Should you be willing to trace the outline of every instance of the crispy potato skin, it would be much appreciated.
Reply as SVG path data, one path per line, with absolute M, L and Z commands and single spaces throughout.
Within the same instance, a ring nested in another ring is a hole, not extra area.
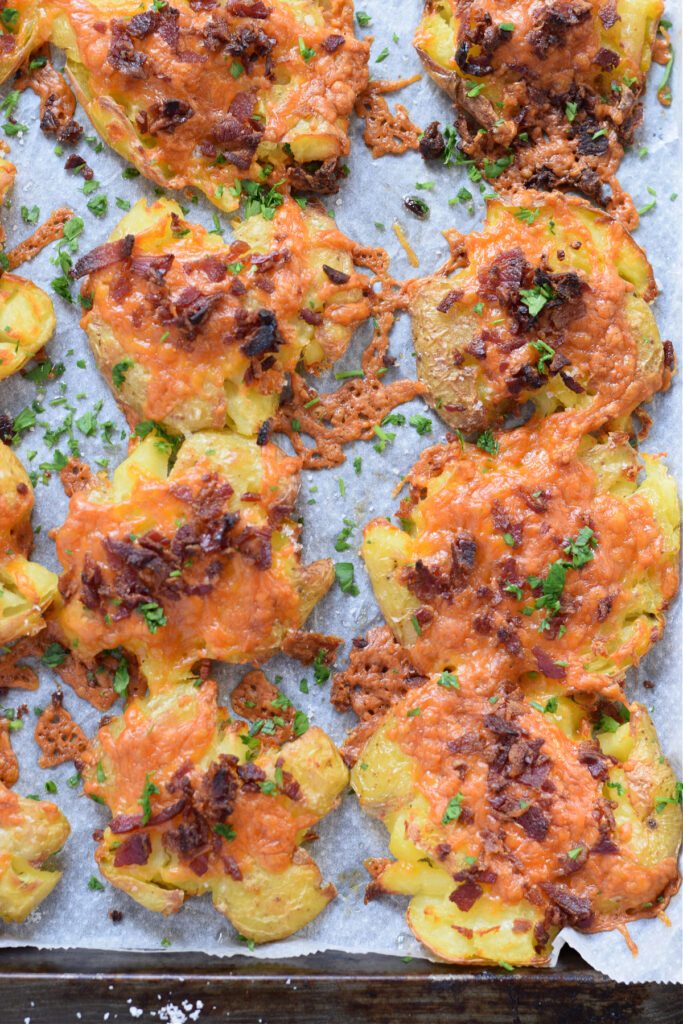
M 496 427 L 530 400 L 539 416 L 564 409 L 575 428 L 588 431 L 625 416 L 670 382 L 661 340 L 649 303 L 657 296 L 652 269 L 644 253 L 621 224 L 577 198 L 521 190 L 513 203 L 489 202 L 483 231 L 464 238 L 467 266 L 448 278 L 431 277 L 415 284 L 411 312 L 419 379 L 428 387 L 427 401 L 451 427 L 470 433 Z
M 369 315 L 366 278 L 354 271 L 352 256 L 354 243 L 338 230 L 320 203 L 309 202 L 303 207 L 287 197 L 269 221 L 257 214 L 236 225 L 235 240 L 226 245 L 219 236 L 185 220 L 178 205 L 163 199 L 148 206 L 142 199 L 111 234 L 110 243 L 134 236 L 133 252 L 126 258 L 93 271 L 84 280 L 82 291 L 93 300 L 81 319 L 100 369 L 132 426 L 151 418 L 181 433 L 226 426 L 252 436 L 275 411 L 286 376 L 302 358 L 307 368 L 315 370 L 342 356 L 356 327 Z M 256 344 L 256 332 L 269 327 L 272 337 Z M 183 316 L 187 295 L 194 295 L 194 306 Z M 205 303 L 205 314 L 195 312 Z
M 565 697 L 556 685 L 540 679 L 514 692 L 502 686 L 494 708 L 488 700 L 488 680 L 460 672 L 458 685 L 431 680 L 395 705 L 362 750 L 350 779 L 364 809 L 387 825 L 394 860 L 382 859 L 365 863 L 372 876 L 368 894 L 396 893 L 412 897 L 405 917 L 414 933 L 434 954 L 448 961 L 534 965 L 546 964 L 556 932 L 566 923 L 587 931 L 607 930 L 635 917 L 653 915 L 657 899 L 664 905 L 679 883 L 676 861 L 681 838 L 681 809 L 675 799 L 675 777 L 661 753 L 648 714 L 641 705 L 620 706 L 624 724 L 598 716 L 597 706 Z M 600 731 L 604 721 L 617 731 Z
M 607 7 L 596 0 L 576 0 L 561 4 L 502 4 L 496 0 L 425 0 L 424 13 L 414 37 L 415 48 L 431 78 L 455 100 L 460 146 L 502 193 L 524 186 L 577 190 L 616 213 L 632 228 L 639 220 L 630 196 L 620 188 L 615 175 L 625 147 L 630 145 L 641 116 L 637 101 L 643 92 L 662 6 L 661 0 L 621 0 Z
M 229 432 L 205 431 L 193 435 L 182 443 L 173 468 L 169 471 L 170 442 L 152 431 L 116 470 L 110 483 L 103 473 L 72 497 L 69 516 L 57 535 L 57 551 L 65 570 L 59 584 L 63 601 L 56 615 L 67 642 L 85 659 L 121 646 L 137 657 L 151 689 L 185 676 L 201 658 L 260 663 L 276 652 L 289 629 L 297 630 L 335 579 L 331 560 L 322 560 L 302 567 L 298 542 L 299 526 L 290 517 L 298 489 L 299 459 L 289 457 L 273 444 L 259 445 Z
M 40 869 L 43 862 L 63 846 L 70 832 L 68 821 L 52 802 L 30 800 L 10 791 L 0 783 L 0 920 L 8 922 L 21 922 L 48 896 L 61 877 L 61 871 Z
M 333 885 L 323 883 L 318 866 L 300 845 L 313 825 L 338 805 L 340 794 L 348 782 L 348 772 L 335 746 L 319 728 L 309 728 L 293 741 L 260 751 L 258 738 L 247 747 L 248 728 L 244 723 L 230 723 L 226 709 L 216 705 L 216 684 L 207 680 L 198 688 L 187 683 L 166 688 L 161 694 L 129 703 L 123 715 L 101 728 L 91 747 L 84 775 L 86 792 L 106 801 L 115 816 L 95 855 L 103 876 L 149 910 L 166 915 L 175 913 L 188 897 L 210 891 L 215 907 L 245 936 L 261 943 L 287 937 L 317 916 L 337 893 Z M 140 798 L 150 777 L 155 780 L 148 821 L 142 822 Z M 211 791 L 221 799 L 218 805 L 196 799 L 206 778 L 212 779 Z
M 365 526 L 362 552 L 382 613 L 397 639 L 408 647 L 416 670 L 422 674 L 474 663 L 491 678 L 519 678 L 524 672 L 539 671 L 558 679 L 570 691 L 618 692 L 626 668 L 638 661 L 661 635 L 665 608 L 678 587 L 679 513 L 675 485 L 659 458 L 637 455 L 624 435 L 612 435 L 604 442 L 566 437 L 557 417 L 550 417 L 540 429 L 525 427 L 485 438 L 479 446 L 456 443 L 427 450 L 409 476 L 410 494 L 399 510 L 403 530 L 379 518 Z M 636 479 L 642 468 L 648 474 L 639 486 Z M 580 545 L 577 555 L 568 539 Z
M 353 5 L 347 0 L 337 0 L 324 6 L 309 0 L 279 0 L 257 7 L 253 17 L 235 16 L 224 2 L 209 10 L 199 9 L 182 0 L 167 11 L 141 11 L 137 3 L 76 0 L 56 0 L 51 40 L 66 50 L 68 76 L 81 103 L 104 140 L 158 185 L 179 189 L 193 184 L 222 209 L 230 211 L 240 204 L 235 182 L 247 178 L 271 185 L 289 174 L 305 175 L 308 189 L 336 190 L 336 173 L 314 174 L 310 169 L 333 167 L 348 151 L 347 122 L 356 97 L 366 85 L 369 46 L 353 36 Z

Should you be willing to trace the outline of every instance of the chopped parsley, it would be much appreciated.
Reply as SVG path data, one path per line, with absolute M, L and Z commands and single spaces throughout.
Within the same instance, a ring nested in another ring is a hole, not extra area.
M 41 664 L 50 667 L 57 667 L 62 665 L 65 661 L 67 657 L 67 652 L 61 644 L 53 641 L 47 648 L 41 658 Z
M 500 444 L 494 437 L 491 429 L 487 429 L 487 430 L 479 434 L 476 443 L 477 447 L 491 455 L 494 456 L 498 454 L 500 448 Z
M 457 675 L 447 670 L 444 670 L 437 680 L 437 684 L 447 688 L 460 689 L 460 686 Z
M 531 346 L 538 352 L 540 356 L 537 363 L 537 370 L 541 373 L 545 373 L 549 363 L 555 355 L 555 349 L 550 346 L 540 338 L 535 341 L 530 342 Z
M 297 738 L 309 730 L 309 721 L 307 716 L 302 710 L 297 710 L 294 717 L 293 728 L 294 734 Z
M 151 780 L 152 773 L 145 773 L 145 781 L 141 797 L 136 801 L 143 809 L 142 825 L 146 825 L 151 817 L 151 807 L 150 800 L 151 796 L 160 793 L 160 789 Z
M 352 563 L 348 562 L 335 563 L 335 577 L 343 593 L 355 596 L 359 595 L 359 590 L 354 581 L 354 567 Z
M 549 284 L 545 283 L 540 285 L 537 285 L 530 289 L 520 289 L 519 293 L 524 304 L 527 308 L 530 316 L 535 317 L 540 313 L 550 299 L 554 298 L 555 293 Z
M 100 881 L 92 874 L 87 884 L 89 891 L 104 891 L 104 887 Z
M 307 46 L 302 36 L 298 36 L 298 46 L 300 54 L 307 64 L 316 54 L 315 50 Z
M 159 628 L 167 624 L 167 619 L 161 606 L 155 602 L 147 602 L 149 603 L 140 604 L 137 609 L 143 616 L 150 632 L 153 636 L 157 632 Z
M 116 388 L 120 390 L 125 382 L 125 378 L 127 371 L 133 366 L 133 362 L 130 358 L 126 358 L 114 365 L 112 369 L 112 380 Z
M 236 836 L 235 830 L 228 825 L 220 823 L 215 824 L 212 830 L 228 841 L 234 840 Z
M 458 820 L 461 814 L 462 809 L 463 795 L 460 792 L 450 799 L 442 818 L 442 824 L 445 825 Z

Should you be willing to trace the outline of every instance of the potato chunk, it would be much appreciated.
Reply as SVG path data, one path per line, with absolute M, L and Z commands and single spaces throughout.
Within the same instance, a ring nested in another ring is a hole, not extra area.
M 207 680 L 199 687 L 188 684 L 168 687 L 160 694 L 129 703 L 123 715 L 101 728 L 88 753 L 85 772 L 86 792 L 107 802 L 114 816 L 95 855 L 103 876 L 148 909 L 167 915 L 176 912 L 188 897 L 209 891 L 217 910 L 229 918 L 241 934 L 260 943 L 289 936 L 317 916 L 337 893 L 333 885 L 323 883 L 318 866 L 300 846 L 312 826 L 336 806 L 348 779 L 348 772 L 332 741 L 320 730 L 299 722 L 296 739 L 281 746 L 261 746 L 257 732 L 242 722 L 231 723 L 226 710 L 216 704 L 216 684 Z
M 373 879 L 367 892 L 372 898 L 384 892 L 411 896 L 406 918 L 414 934 L 435 954 L 449 961 L 539 965 L 547 962 L 556 933 L 566 924 L 584 931 L 605 930 L 657 912 L 678 888 L 677 854 L 681 838 L 680 786 L 662 755 L 647 711 L 641 705 L 608 705 L 618 722 L 597 703 L 566 697 L 557 685 L 538 681 L 524 693 L 496 681 L 497 698 L 491 704 L 491 678 L 464 667 L 458 678 L 452 673 L 433 678 L 394 706 L 362 750 L 350 778 L 363 808 L 387 826 L 393 860 L 371 860 L 366 865 Z M 604 748 L 613 728 L 624 730 L 619 749 L 608 757 Z
M 179 205 L 162 199 L 149 206 L 141 199 L 111 234 L 110 241 L 78 261 L 77 274 L 87 274 L 82 290 L 93 302 L 81 318 L 98 365 L 132 426 L 150 418 L 183 433 L 226 426 L 246 435 L 254 434 L 276 410 L 287 373 L 292 372 L 301 358 L 310 369 L 328 365 L 344 353 L 356 326 L 368 316 L 367 279 L 355 272 L 352 259 L 353 243 L 341 233 L 319 202 L 300 205 L 288 197 L 269 220 L 251 215 L 237 226 L 231 244 L 184 219 Z
M 463 150 L 500 192 L 527 185 L 547 189 L 572 188 L 621 215 L 632 227 L 639 221 L 631 199 L 620 188 L 614 176 L 625 148 L 630 145 L 639 120 L 638 101 L 643 94 L 662 6 L 661 0 L 623 0 L 611 5 L 598 0 L 517 3 L 492 0 L 425 0 L 424 13 L 413 42 L 429 74 L 455 101 L 458 112 L 457 126 Z
M 356 97 L 366 86 L 369 45 L 354 38 L 352 3 L 321 4 L 313 0 L 273 0 L 243 4 L 197 4 L 184 0 L 165 7 L 141 6 L 136 0 L 97 0 L 84 6 L 76 2 L 59 4 L 52 27 L 51 41 L 66 51 L 68 77 L 85 111 L 104 140 L 159 186 L 179 189 L 194 185 L 222 210 L 233 211 L 239 204 L 245 178 L 259 183 L 254 190 L 266 203 L 270 186 L 287 177 L 296 186 L 318 192 L 336 191 L 342 157 L 348 152 L 348 120 Z
M 484 433 L 477 445 L 455 444 L 427 449 L 408 477 L 411 493 L 399 510 L 402 530 L 379 518 L 365 526 L 362 552 L 381 610 L 395 635 L 408 649 L 417 671 L 424 674 L 474 661 L 494 677 L 517 679 L 533 671 L 557 680 L 569 691 L 588 690 L 617 693 L 627 667 L 638 662 L 662 634 L 665 608 L 677 589 L 680 522 L 675 484 L 658 457 L 636 454 L 624 435 L 614 434 L 601 443 L 588 435 L 581 439 L 566 438 L 552 416 L 539 430 L 526 427 L 503 434 Z
M 44 627 L 43 614 L 57 594 L 57 576 L 37 563 L 28 560 L 28 556 L 32 543 L 32 532 L 30 518 L 34 502 L 33 488 L 23 467 L 10 448 L 0 442 L 0 643 L 5 645 L 21 637 L 35 634 Z
M 90 487 L 73 495 L 69 515 L 57 535 L 57 553 L 65 569 L 60 581 L 63 604 L 55 614 L 66 643 L 86 662 L 102 651 L 124 649 L 136 656 L 151 687 L 187 677 L 194 663 L 207 658 L 236 662 L 262 662 L 276 652 L 289 630 L 298 630 L 333 581 L 334 571 L 329 559 L 302 566 L 298 542 L 299 526 L 291 517 L 298 490 L 299 459 L 287 456 L 273 444 L 259 445 L 238 435 L 217 431 L 201 431 L 184 440 L 170 469 L 172 440 L 152 429 L 108 480 L 103 473 L 94 478 Z
M 3 8 L 2 23 L 2 33 L 0 45 L 0 83 L 4 82 L 23 64 L 27 57 L 47 39 L 49 28 L 49 19 L 45 7 L 37 0 L 13 0 L 12 4 Z
M 44 900 L 61 878 L 61 872 L 42 868 L 43 862 L 63 846 L 70 832 L 68 821 L 53 803 L 28 799 L 10 791 L 0 782 L 0 919 L 9 922 L 21 922 Z
M 620 223 L 577 199 L 529 191 L 516 193 L 514 205 L 489 200 L 483 231 L 464 238 L 467 266 L 447 278 L 429 278 L 417 284 L 411 309 L 418 375 L 428 388 L 427 401 L 449 425 L 466 432 L 496 427 L 530 400 L 538 417 L 566 409 L 564 419 L 588 431 L 627 415 L 670 381 L 671 356 L 665 352 L 649 303 L 657 296 L 652 270 L 645 255 Z

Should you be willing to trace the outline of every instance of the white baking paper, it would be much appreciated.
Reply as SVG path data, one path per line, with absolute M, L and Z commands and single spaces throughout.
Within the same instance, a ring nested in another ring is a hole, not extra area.
M 54 798 L 71 822 L 72 834 L 56 861 L 65 874 L 53 894 L 21 925 L 0 925 L 0 945 L 157 950 L 197 950 L 224 955 L 248 952 L 230 924 L 213 909 L 208 897 L 191 900 L 169 920 L 149 912 L 106 883 L 103 892 L 88 889 L 88 880 L 95 873 L 93 829 L 106 825 L 109 813 L 69 788 L 70 764 L 47 772 L 38 770 L 32 711 L 11 738 L 22 768 L 17 791 L 44 795 L 47 778 L 58 784 Z M 430 273 L 447 258 L 447 245 L 439 232 L 451 225 L 464 232 L 480 227 L 485 204 L 463 168 L 424 162 L 416 152 L 374 161 L 362 140 L 362 123 L 353 124 L 349 174 L 337 196 L 324 199 L 343 231 L 366 244 L 382 244 L 391 255 L 393 275 L 398 278 Z M 346 464 L 334 470 L 303 473 L 299 512 L 306 518 L 302 537 L 305 561 L 332 555 L 339 561 L 354 561 L 359 597 L 343 595 L 336 586 L 313 612 L 309 628 L 345 637 L 336 665 L 345 666 L 351 639 L 382 621 L 358 553 L 361 524 L 378 514 L 392 515 L 398 505 L 391 492 L 424 447 L 444 438 L 445 428 L 419 399 L 399 411 L 430 415 L 433 433 L 420 437 L 407 423 L 381 455 L 367 442 L 348 446 Z M 353 795 L 319 825 L 320 839 L 310 847 L 324 874 L 339 890 L 338 898 L 316 921 L 288 940 L 257 948 L 253 956 L 279 958 L 325 950 L 427 956 L 404 924 L 405 899 L 387 897 L 364 906 L 364 857 L 387 855 L 386 829 L 362 814 Z M 679 62 L 672 77 L 674 104 L 666 111 L 654 97 L 664 69 L 653 67 L 645 122 L 621 168 L 621 178 L 640 208 L 656 198 L 656 206 L 644 215 L 635 236 L 652 261 L 661 293 L 655 307 L 662 337 L 671 339 L 680 354 L 681 297 L 681 79 Z M 76 113 L 90 139 L 76 148 L 91 165 L 108 201 L 108 213 L 99 219 L 87 209 L 82 178 L 62 169 L 68 152 L 55 156 L 53 139 L 38 131 L 38 99 L 29 91 L 22 95 L 14 117 L 30 128 L 25 136 L 11 139 L 11 158 L 19 169 L 9 209 L 1 211 L 9 249 L 33 230 L 22 220 L 21 207 L 39 206 L 41 222 L 57 206 L 68 204 L 85 219 L 80 254 L 103 242 L 123 214 L 116 201 L 155 196 L 153 186 L 142 178 L 123 180 L 125 163 L 97 140 L 82 110 Z M 66 417 L 64 399 L 82 415 L 102 400 L 99 422 L 115 422 L 113 447 L 74 430 L 85 460 L 108 459 L 111 469 L 126 455 L 125 424 L 105 384 L 99 377 L 78 319 L 78 308 L 53 293 L 49 282 L 62 272 L 51 263 L 57 247 L 52 245 L 22 270 L 54 296 L 58 327 L 46 350 L 52 360 L 66 365 L 64 376 L 40 389 L 18 376 L 0 383 L 0 409 L 15 416 L 38 396 L 45 410 L 37 419 L 54 427 Z M 669 904 L 670 928 L 657 919 L 635 923 L 629 931 L 641 950 L 634 959 L 619 933 L 584 936 L 568 930 L 562 935 L 589 963 L 618 981 L 683 981 L 681 894 Z M 681 613 L 678 599 L 671 606 L 665 637 L 628 679 L 628 697 L 644 701 L 652 711 L 664 750 L 681 778 Z M 421 6 L 417 0 L 365 0 L 363 6 L 372 19 L 371 75 L 376 78 L 399 79 L 423 70 L 410 44 Z M 283 691 L 340 744 L 356 716 L 337 714 L 328 702 L 329 684 L 319 688 L 300 664 L 280 656 L 264 667 L 270 678 L 281 674 Z M 645 449 L 668 452 L 668 464 L 681 485 L 681 375 L 668 393 L 656 396 L 649 409 L 655 419 Z M 33 556 L 59 572 L 49 530 L 62 523 L 68 506 L 56 474 L 47 483 L 37 482 L 34 524 L 40 527 Z M 424 74 L 420 82 L 387 99 L 405 104 L 416 124 L 452 121 L 449 99 Z M 394 327 L 390 351 L 399 361 L 388 377 L 415 376 L 409 321 L 405 316 Z M 38 425 L 25 435 L 17 452 L 31 471 L 54 457 L 43 441 L 44 429 Z M 39 692 L 10 691 L 4 706 L 46 706 L 56 683 L 51 671 L 42 668 Z M 95 732 L 100 715 L 67 688 L 64 704 L 89 735 Z M 430 218 L 422 223 L 404 209 L 403 196 L 416 193 L 415 183 L 431 181 L 435 188 L 418 192 L 431 208 Z M 215 210 L 200 194 L 195 204 L 178 195 L 190 218 L 212 227 Z M 337 370 L 357 368 L 370 330 L 359 330 Z M 421 262 L 418 271 L 412 270 L 390 226 L 398 219 Z M 336 555 L 333 545 L 347 518 L 358 524 L 351 551 Z M 247 668 L 224 667 L 218 670 L 223 703 Z M 447 204 L 463 186 L 475 193 L 473 214 L 466 203 Z M 681 54 L 679 10 L 671 3 L 675 52 Z M 107 914 L 113 907 L 123 911 L 123 922 L 113 925 Z M 331 372 L 321 382 L 322 391 L 337 387 Z M 299 693 L 299 679 L 308 678 L 309 695 Z M 355 456 L 363 458 L 360 476 L 352 469 Z M 228 218 L 220 214 L 225 237 L 229 238 Z M 67 454 L 67 434 L 55 446 Z M 656 683 L 653 691 L 642 688 L 644 678 Z M 377 63 L 385 46 L 390 54 Z

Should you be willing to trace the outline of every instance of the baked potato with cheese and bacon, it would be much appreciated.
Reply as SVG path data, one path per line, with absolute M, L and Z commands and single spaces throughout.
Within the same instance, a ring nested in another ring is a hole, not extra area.
M 680 786 L 662 753 L 646 709 L 638 704 L 605 705 L 567 696 L 554 684 L 539 680 L 523 691 L 498 683 L 495 703 L 489 698 L 490 680 L 471 678 L 465 665 L 458 676 L 447 672 L 416 689 L 392 708 L 361 751 L 350 778 L 364 811 L 383 821 L 389 831 L 391 859 L 374 859 L 365 863 L 372 877 L 368 897 L 390 892 L 411 897 L 406 917 L 411 930 L 434 954 L 448 961 L 540 966 L 548 962 L 555 936 L 564 925 L 591 932 L 620 927 L 639 917 L 656 916 L 679 887 L 677 856 L 681 838 Z
M 680 517 L 676 486 L 659 456 L 637 454 L 624 434 L 612 434 L 604 441 L 566 436 L 551 416 L 540 429 L 525 427 L 505 433 L 484 432 L 476 444 L 454 443 L 427 449 L 406 479 L 411 491 L 398 510 L 400 528 L 379 517 L 365 526 L 362 553 L 382 613 L 397 639 L 407 647 L 417 672 L 425 674 L 468 664 L 494 678 L 519 679 L 531 672 L 561 681 L 567 691 L 619 692 L 626 668 L 636 663 L 662 635 L 665 609 L 677 590 Z
M 368 44 L 353 37 L 353 5 L 347 0 L 220 0 L 215 4 L 194 4 L 188 0 L 160 5 L 117 0 L 53 0 L 51 41 L 67 52 L 67 75 L 79 100 L 102 138 L 147 177 L 161 186 L 176 189 L 195 186 L 220 208 L 230 211 L 239 206 L 242 179 L 254 180 L 267 187 L 286 178 L 293 186 L 320 192 L 336 191 L 342 157 L 348 153 L 348 120 L 356 98 L 367 83 Z
M 68 821 L 55 804 L 47 801 L 39 801 L 20 796 L 0 783 L 0 920 L 8 922 L 21 922 L 48 896 L 61 877 L 60 871 L 42 867 L 47 858 L 59 851 L 68 837 L 70 830 Z
M 415 48 L 431 78 L 454 99 L 458 112 L 457 125 L 463 153 L 500 192 L 520 186 L 548 189 L 571 188 L 619 214 L 632 227 L 639 219 L 629 196 L 621 190 L 615 176 L 624 148 L 630 145 L 643 113 L 639 101 L 643 93 L 662 7 L 660 0 L 536 0 L 523 4 L 493 0 L 425 0 L 424 13 L 414 37 Z
M 496 427 L 530 400 L 539 418 L 562 409 L 575 430 L 589 431 L 626 416 L 669 382 L 674 359 L 670 342 L 663 346 L 650 305 L 658 292 L 647 256 L 620 223 L 575 197 L 521 191 L 509 202 L 489 201 L 483 230 L 463 237 L 465 266 L 448 277 L 434 277 L 415 283 L 411 311 L 418 375 L 428 388 L 427 401 L 450 426 L 468 432 Z
M 127 705 L 123 715 L 102 727 L 89 748 L 84 776 L 86 793 L 106 803 L 114 814 L 95 855 L 103 876 L 148 909 L 166 915 L 176 912 L 188 897 L 210 891 L 216 909 L 230 919 L 240 934 L 259 943 L 287 937 L 316 917 L 337 894 L 333 884 L 323 884 L 317 865 L 301 845 L 314 825 L 337 805 L 349 774 L 336 748 L 323 731 L 295 718 L 295 739 L 278 746 L 262 745 L 259 738 L 268 725 L 261 719 L 259 728 L 230 720 L 226 710 L 216 704 L 216 684 L 208 679 L 196 687 L 188 682 Z
M 289 631 L 297 632 L 334 580 L 334 568 L 329 559 L 302 566 L 298 540 L 300 526 L 292 518 L 298 490 L 299 458 L 286 456 L 274 443 L 262 445 L 228 432 L 202 431 L 184 440 L 170 468 L 174 442 L 147 423 L 146 436 L 114 472 L 111 481 L 102 472 L 72 497 L 68 517 L 56 535 L 57 554 L 65 569 L 59 581 L 61 601 L 53 616 L 67 646 L 86 663 L 104 651 L 123 650 L 136 657 L 152 690 L 188 677 L 194 663 L 204 659 L 260 663 L 276 652 Z
M 205 428 L 227 426 L 243 434 L 255 434 L 276 409 L 286 376 L 301 360 L 311 370 L 331 363 L 345 352 L 354 329 L 370 315 L 367 279 L 353 270 L 353 243 L 337 228 L 320 203 L 279 197 L 280 203 L 270 220 L 254 214 L 236 225 L 231 243 L 184 219 L 178 204 L 160 199 L 148 207 L 142 199 L 119 224 L 108 241 L 79 260 L 74 273 L 85 278 L 82 291 L 88 302 L 82 318 L 99 369 L 108 381 L 132 428 L 141 420 L 153 419 L 184 434 Z

